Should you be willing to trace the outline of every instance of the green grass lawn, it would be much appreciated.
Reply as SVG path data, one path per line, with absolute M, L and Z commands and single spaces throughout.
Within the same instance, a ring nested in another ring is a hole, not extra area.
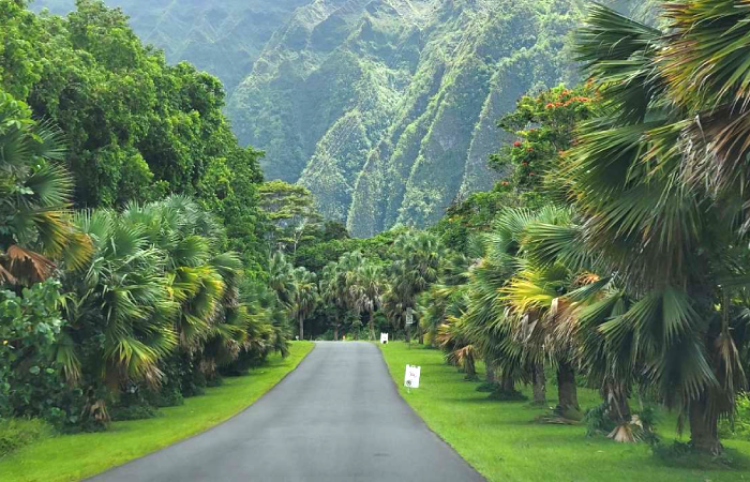
M 269 390 L 298 365 L 314 346 L 312 342 L 295 342 L 291 344 L 290 356 L 284 359 L 277 355 L 271 356 L 267 364 L 250 372 L 247 376 L 225 379 L 224 384 L 219 387 L 207 389 L 205 395 L 186 399 L 183 406 L 159 409 L 161 416 L 152 419 L 114 423 L 107 432 L 59 436 L 43 440 L 25 447 L 0 461 L 0 482 L 58 482 L 79 480 L 96 474 L 162 448 L 203 431 L 228 419 L 250 405 Z
M 386 345 L 380 345 L 392 376 L 404 398 L 425 421 L 430 428 L 439 435 L 490 481 L 545 481 L 632 481 L 727 482 L 750 481 L 750 470 L 699 470 L 666 467 L 645 444 L 617 444 L 604 437 L 586 438 L 584 426 L 554 425 L 535 422 L 535 418 L 545 413 L 545 409 L 532 407 L 526 402 L 501 402 L 488 400 L 487 394 L 475 391 L 479 383 L 465 381 L 455 368 L 446 365 L 441 351 L 395 342 Z M 421 365 L 420 388 L 408 392 L 403 386 L 405 364 Z M 659 432 L 668 445 L 675 436 L 675 417 L 667 417 L 659 426 Z M 598 393 L 591 390 L 579 390 L 579 401 L 584 409 L 600 404 Z M 724 445 L 750 458 L 750 442 L 729 440 Z M 555 387 L 549 385 L 547 395 L 551 405 L 556 398 Z

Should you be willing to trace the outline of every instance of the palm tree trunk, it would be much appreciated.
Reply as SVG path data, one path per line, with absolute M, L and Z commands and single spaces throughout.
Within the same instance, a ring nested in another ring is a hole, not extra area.
M 718 455 L 724 450 L 718 436 L 718 415 L 714 410 L 709 410 L 708 395 L 704 393 L 698 400 L 691 402 L 689 409 L 689 416 L 691 436 L 690 444 L 694 451 L 707 453 L 713 455 Z
M 544 362 L 538 362 L 534 364 L 532 376 L 533 380 L 533 403 L 539 405 L 546 405 L 546 379 L 544 369 Z
M 370 340 L 375 340 L 374 319 L 374 311 L 372 308 L 368 310 L 369 320 L 368 318 L 368 323 L 370 335 Z
M 566 418 L 577 420 L 582 418 L 577 398 L 577 387 L 575 377 L 575 372 L 571 364 L 566 361 L 559 361 L 557 373 L 558 389 L 558 405 L 555 411 L 560 415 Z
M 505 394 L 513 394 L 515 391 L 515 385 L 514 381 L 512 377 L 506 374 L 502 374 L 500 382 L 500 391 Z
M 609 418 L 616 424 L 621 425 L 630 422 L 632 416 L 628 401 L 629 391 L 623 384 L 610 380 L 605 383 L 604 392 L 605 399 L 608 405 Z
M 488 386 L 493 386 L 497 383 L 496 370 L 495 365 L 491 362 L 486 362 L 486 382 Z
M 304 320 L 302 316 L 299 316 L 299 334 L 300 340 L 304 340 Z
M 339 326 L 337 322 L 334 325 L 334 340 L 337 341 L 339 340 Z

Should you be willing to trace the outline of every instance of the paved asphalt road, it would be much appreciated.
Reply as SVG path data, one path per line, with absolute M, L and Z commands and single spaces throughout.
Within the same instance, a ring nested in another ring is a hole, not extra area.
M 90 479 L 97 482 L 285 481 L 382 481 L 435 482 L 483 481 L 482 477 L 471 468 L 447 445 L 428 429 L 422 421 L 401 398 L 394 386 L 378 348 L 372 344 L 360 342 L 319 342 L 299 367 L 257 402 L 239 415 L 204 433 Z

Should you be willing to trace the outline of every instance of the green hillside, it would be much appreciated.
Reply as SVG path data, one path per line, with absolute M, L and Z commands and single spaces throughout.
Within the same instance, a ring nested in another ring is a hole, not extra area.
M 238 88 L 229 103 L 228 112 L 240 141 L 267 151 L 263 169 L 268 177 L 300 182 L 312 191 L 326 216 L 345 222 L 354 235 L 366 237 L 399 223 L 423 226 L 435 222 L 454 199 L 468 192 L 491 187 L 494 175 L 486 166 L 487 157 L 503 142 L 494 122 L 526 91 L 572 80 L 575 76 L 567 49 L 567 34 L 582 16 L 582 2 L 554 0 L 529 1 L 507 0 L 321 0 L 299 9 L 289 23 L 275 35 L 248 78 Z
M 568 47 L 569 33 L 580 21 L 587 6 L 583 0 L 235 0 L 221 2 L 208 0 L 106 0 L 108 5 L 122 7 L 140 38 L 165 50 L 168 61 L 187 60 L 221 78 L 228 93 L 227 114 L 241 143 L 267 151 L 263 164 L 266 178 L 300 183 L 314 194 L 318 208 L 327 218 L 344 222 L 354 236 L 367 237 L 399 224 L 422 226 L 433 224 L 451 203 L 473 191 L 489 189 L 498 174 L 487 168 L 487 158 L 505 139 L 495 123 L 526 92 L 578 80 Z M 61 13 L 70 9 L 75 0 L 38 0 L 33 6 Z M 645 3 L 637 0 L 619 0 L 620 7 Z

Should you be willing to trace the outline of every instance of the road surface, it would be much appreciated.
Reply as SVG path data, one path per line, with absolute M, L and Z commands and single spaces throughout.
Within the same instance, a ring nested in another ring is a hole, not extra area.
M 319 342 L 298 368 L 249 408 L 230 420 L 208 431 L 93 478 L 97 482 L 286 481 L 383 481 L 434 482 L 483 481 L 480 476 L 427 427 L 398 394 L 377 346 L 362 342 Z

